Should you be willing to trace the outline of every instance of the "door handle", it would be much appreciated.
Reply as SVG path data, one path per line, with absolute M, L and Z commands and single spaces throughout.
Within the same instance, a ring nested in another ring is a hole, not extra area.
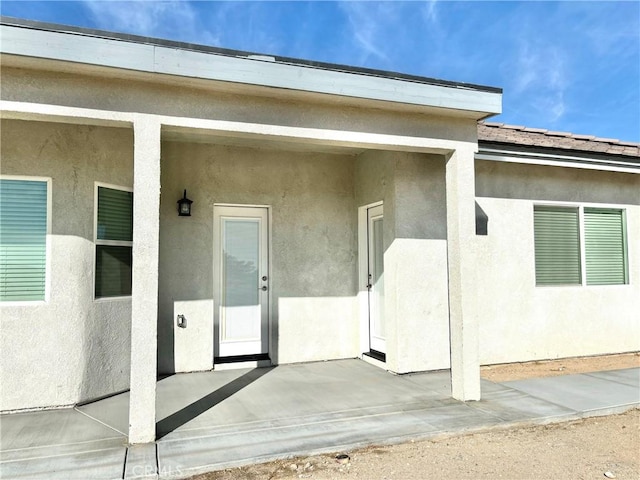
M 269 288 L 265 285 L 264 287 L 263 285 L 260 289 L 260 290 L 265 291 L 269 290 L 267 289 Z

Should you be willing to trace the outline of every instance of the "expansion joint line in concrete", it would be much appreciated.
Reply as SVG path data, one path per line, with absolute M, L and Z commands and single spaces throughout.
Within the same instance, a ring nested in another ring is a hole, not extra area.
M 125 479 L 126 473 L 126 469 L 128 458 L 129 448 L 128 446 L 125 450 L 124 455 L 124 459 L 122 469 L 121 479 Z
M 499 384 L 501 385 L 510 388 L 526 395 L 530 397 L 547 403 L 548 404 L 553 405 L 557 407 L 569 410 L 575 414 L 580 414 L 581 411 L 559 403 L 552 401 L 547 398 L 540 396 L 521 390 L 516 387 L 511 387 L 503 384 Z M 557 416 L 563 416 L 562 414 Z
M 74 410 L 85 416 L 98 423 L 126 437 L 128 436 L 127 433 L 122 432 L 114 427 L 82 411 L 75 407 L 74 406 Z

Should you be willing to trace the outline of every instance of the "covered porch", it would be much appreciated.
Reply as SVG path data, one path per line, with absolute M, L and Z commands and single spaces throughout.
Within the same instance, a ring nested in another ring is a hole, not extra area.
M 127 435 L 130 445 L 156 441 L 158 374 L 219 369 L 219 357 L 245 357 L 245 350 L 221 352 L 220 283 L 221 208 L 261 209 L 270 228 L 264 236 L 267 266 L 259 274 L 261 329 L 257 362 L 272 365 L 363 357 L 371 348 L 369 276 L 366 208 L 384 207 L 384 226 L 376 244 L 384 274 L 384 299 L 378 305 L 385 319 L 383 361 L 376 365 L 397 374 L 451 368 L 450 396 L 461 401 L 480 400 L 478 329 L 476 316 L 474 154 L 477 147 L 477 121 L 501 111 L 501 89 L 285 59 L 268 58 L 182 44 L 149 45 L 149 39 L 105 38 L 81 31 L 72 33 L 5 24 L 6 43 L 3 61 L 3 166 L 9 175 L 29 175 L 51 179 L 52 205 L 50 296 L 37 308 L 15 305 L 4 310 L 10 319 L 23 318 L 27 311 L 42 338 L 43 348 L 23 349 L 31 329 L 3 329 L 3 343 L 21 349 L 6 377 L 16 392 L 3 403 L 3 411 L 70 406 L 129 389 Z M 127 191 L 127 236 L 104 239 L 98 231 L 100 188 Z M 115 279 L 125 285 L 110 297 L 91 287 L 98 277 L 97 246 L 119 248 L 124 258 Z M 194 215 L 178 218 L 176 203 L 185 189 L 192 195 Z M 58 361 L 55 376 L 50 373 L 43 351 L 65 358 L 73 350 L 75 361 Z M 87 45 L 110 53 L 108 62 L 83 53 Z M 28 393 L 40 385 L 48 389 L 34 398 Z M 46 65 L 35 53 L 46 44 Z M 256 306 L 236 298 L 239 309 Z M 20 372 L 41 372 L 42 381 Z
M 12 102 L 3 102 L 3 119 L 42 123 L 93 126 L 97 135 L 112 128 L 133 132 L 133 250 L 131 309 L 131 346 L 128 439 L 131 444 L 154 441 L 157 374 L 215 368 L 212 280 L 212 218 L 217 204 L 266 205 L 273 213 L 273 262 L 268 335 L 270 364 L 277 364 L 359 357 L 368 351 L 366 316 L 367 289 L 362 260 L 361 208 L 371 203 L 384 203 L 386 219 L 382 244 L 386 274 L 384 312 L 387 328 L 386 370 L 399 373 L 452 368 L 451 396 L 461 400 L 480 399 L 477 327 L 473 314 L 474 171 L 475 121 L 468 121 L 454 135 L 444 135 L 451 119 L 433 119 L 425 136 L 414 136 L 415 125 L 407 125 L 407 136 L 397 123 L 394 134 L 378 133 L 387 127 L 368 125 L 367 132 L 236 122 Z M 195 185 L 198 216 L 180 224 L 175 207 L 175 193 Z M 327 234 L 316 241 L 326 257 L 318 257 L 305 241 L 321 230 Z M 174 320 L 184 307 L 191 322 L 186 329 L 179 329 Z M 423 123 L 422 117 L 403 114 L 404 121 Z M 316 269 L 305 273 L 305 265 Z M 76 135 L 71 128 L 64 135 Z
M 623 370 L 497 383 L 482 381 L 483 401 L 466 403 L 450 398 L 450 373 L 443 371 L 399 376 L 390 374 L 360 360 L 343 360 L 262 368 L 172 375 L 158 381 L 156 402 L 158 439 L 155 443 L 127 446 L 127 430 L 129 418 L 129 392 L 71 409 L 2 415 L 2 435 L 0 449 L 2 478 L 61 479 L 181 478 L 200 472 L 294 456 L 325 452 L 342 452 L 364 445 L 383 444 L 524 423 L 543 423 L 621 412 L 639 404 L 640 373 L 637 368 Z

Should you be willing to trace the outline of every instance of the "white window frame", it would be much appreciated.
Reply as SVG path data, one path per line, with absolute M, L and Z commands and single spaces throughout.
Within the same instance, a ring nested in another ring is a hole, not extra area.
M 627 207 L 614 204 L 584 203 L 580 202 L 564 202 L 542 201 L 535 201 L 532 207 L 532 223 L 533 233 L 535 236 L 535 228 L 533 222 L 533 218 L 535 207 L 539 206 L 546 207 L 573 208 L 578 210 L 578 221 L 580 258 L 581 284 L 553 285 L 534 285 L 538 288 L 586 287 L 593 288 L 611 288 L 619 287 L 631 284 L 631 273 L 629 267 L 631 263 L 629 257 L 627 219 Z M 625 263 L 625 283 L 610 285 L 587 285 L 587 279 L 586 256 L 585 242 L 584 213 L 585 208 L 618 210 L 622 212 L 623 224 L 625 226 L 624 233 L 624 241 L 623 252 Z M 534 284 L 535 282 L 535 246 L 534 248 Z
M 92 289 L 94 301 L 97 302 L 109 301 L 121 299 L 130 299 L 132 295 L 127 295 L 104 297 L 96 297 L 95 287 L 96 281 L 96 272 L 97 266 L 96 261 L 97 247 L 101 245 L 106 246 L 124 246 L 129 247 L 133 250 L 133 241 L 126 241 L 106 240 L 98 239 L 98 189 L 100 187 L 129 192 L 133 193 L 133 188 L 95 181 L 94 184 L 94 210 L 93 233 L 94 246 L 93 253 L 93 282 Z
M 47 186 L 46 226 L 45 249 L 45 285 L 44 300 L 28 300 L 0 302 L 0 307 L 25 306 L 35 306 L 45 304 L 50 301 L 51 282 L 52 256 L 51 236 L 52 230 L 52 178 L 48 177 L 0 174 L 0 179 L 26 181 L 32 181 L 45 182 Z

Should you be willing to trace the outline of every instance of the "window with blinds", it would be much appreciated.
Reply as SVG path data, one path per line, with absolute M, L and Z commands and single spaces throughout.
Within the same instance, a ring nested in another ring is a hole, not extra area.
M 125 296 L 131 295 L 132 261 L 133 209 L 133 193 L 125 189 L 96 185 L 96 227 L 95 298 Z
M 606 285 L 627 284 L 626 237 L 624 215 L 624 211 L 619 209 L 578 207 L 534 206 L 534 229 L 536 285 Z
M 536 285 L 551 285 L 581 284 L 580 249 L 580 238 L 577 208 L 560 208 L 543 206 L 534 208 L 534 217 L 536 281 Z
M 625 238 L 625 221 L 623 211 L 612 209 L 584 208 L 584 229 L 586 276 L 586 285 L 611 285 L 627 283 L 626 243 Z
M 0 180 L 0 301 L 44 301 L 46 289 L 46 245 L 48 210 L 48 180 L 30 180 L 4 178 Z

